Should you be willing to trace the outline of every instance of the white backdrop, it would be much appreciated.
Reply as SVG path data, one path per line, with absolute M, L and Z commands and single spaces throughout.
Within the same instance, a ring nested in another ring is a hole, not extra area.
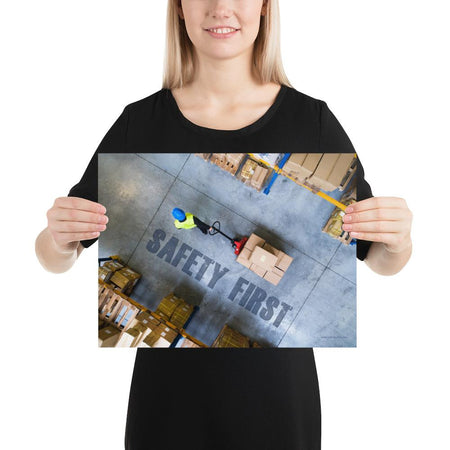
M 2 340 L 1 407 L 4 413 L 2 447 L 9 449 L 66 449 L 95 448 L 122 449 L 129 389 L 134 360 L 134 349 L 96 349 L 96 290 L 97 244 L 83 254 L 69 273 L 54 275 L 41 268 L 34 254 L 34 239 L 46 225 L 46 211 L 78 181 L 102 137 L 127 104 L 161 89 L 166 1 L 21 1 L 3 4 L 0 31 L 2 46 L 1 98 L 2 202 Z M 444 198 L 448 173 L 448 52 L 444 1 L 381 0 L 375 3 L 353 0 L 306 2 L 281 0 L 281 47 L 286 74 L 297 90 L 326 101 L 349 135 L 361 159 L 375 196 L 404 196 L 414 214 L 413 235 L 415 254 L 405 269 L 394 277 L 382 277 L 370 271 L 363 262 L 358 262 L 358 349 L 315 349 L 321 391 L 323 450 L 450 449 L 449 435 L 443 427 L 448 424 L 449 383 L 448 288 L 448 204 Z

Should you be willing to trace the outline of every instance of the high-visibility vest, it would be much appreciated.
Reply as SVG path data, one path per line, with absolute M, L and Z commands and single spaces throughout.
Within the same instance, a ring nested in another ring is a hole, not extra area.
M 198 226 L 194 223 L 193 214 L 189 213 L 186 213 L 186 219 L 182 222 L 181 222 L 177 220 L 174 221 L 175 227 L 181 229 L 179 228 L 190 229 L 195 227 Z

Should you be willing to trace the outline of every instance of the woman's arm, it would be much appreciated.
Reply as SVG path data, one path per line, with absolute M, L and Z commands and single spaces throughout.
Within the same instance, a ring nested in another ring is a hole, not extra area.
M 53 238 L 48 227 L 39 234 L 35 242 L 35 249 L 36 255 L 43 268 L 50 272 L 57 273 L 61 273 L 65 272 L 71 268 L 83 249 L 83 247 L 80 242 L 74 243 L 72 247 L 65 250 L 56 245 L 56 243 Z
M 375 272 L 382 275 L 393 275 L 399 272 L 406 264 L 409 260 L 412 252 L 412 243 L 405 249 L 397 253 L 395 253 L 388 251 L 383 243 L 377 242 L 371 245 L 367 256 L 364 261 Z
M 404 199 L 395 197 L 372 197 L 353 204 L 346 208 L 345 212 L 343 229 L 350 232 L 352 237 L 373 242 L 364 261 L 375 272 L 382 275 L 392 275 L 398 273 L 406 264 L 409 260 L 412 252 L 411 227 L 413 216 Z
M 61 273 L 70 269 L 84 248 L 80 241 L 98 237 L 100 233 L 105 230 L 108 218 L 105 214 L 107 209 L 101 204 L 82 198 L 74 197 L 58 197 L 52 207 L 47 212 L 48 226 L 37 237 L 35 243 L 35 252 L 40 263 L 48 272 Z

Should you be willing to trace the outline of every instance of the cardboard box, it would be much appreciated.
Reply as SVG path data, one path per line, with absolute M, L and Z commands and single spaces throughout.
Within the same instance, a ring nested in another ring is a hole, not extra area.
M 258 167 L 258 163 L 255 161 L 249 158 L 250 159 L 247 159 L 242 168 L 239 175 L 238 175 L 240 179 L 241 179 L 245 182 L 250 180 L 252 177 L 255 171 L 256 167 Z
M 267 269 L 265 270 L 270 270 L 274 266 L 278 259 L 277 256 L 262 248 L 263 247 L 256 246 L 253 251 L 250 258 L 250 262 L 258 266 Z
M 244 153 L 227 153 L 226 156 L 226 163 L 225 161 L 222 167 L 222 168 L 234 176 L 236 173 L 245 155 Z
M 168 321 L 179 304 L 183 303 L 183 300 L 177 297 L 172 293 L 162 299 L 155 312 L 163 317 Z
M 281 251 L 277 249 L 266 242 L 265 242 L 262 247 L 265 251 L 266 250 L 276 256 L 278 256 L 280 252 Z
M 334 190 L 338 186 L 334 186 L 327 181 L 338 159 L 340 154 L 326 153 L 322 157 L 313 174 L 309 177 L 307 181 L 311 184 L 321 189 L 328 191 Z
M 253 233 L 252 233 L 247 241 L 244 246 L 244 249 L 248 249 L 252 253 L 255 247 L 256 246 L 260 246 L 262 247 L 265 242 L 266 241 L 262 238 Z
M 234 165 L 237 167 L 239 166 L 245 156 L 245 154 L 243 153 L 227 153 L 227 159 L 229 162 L 229 163 Z
M 282 168 L 286 168 L 286 166 L 291 166 L 295 169 L 299 168 L 297 167 L 302 167 L 307 155 L 309 154 L 305 153 L 292 153 L 289 157 L 285 164 Z
M 272 268 L 271 272 L 281 277 L 283 277 L 283 276 L 285 272 L 277 267 L 276 266 Z
M 277 260 L 275 264 L 274 265 L 276 268 L 278 265 L 278 264 L 282 259 L 284 255 L 286 255 L 286 253 L 284 253 L 284 252 L 280 250 L 278 255 L 277 256 Z
M 140 342 L 137 346 L 139 348 L 151 348 L 150 344 L 149 346 L 147 342 L 148 336 L 146 339 Z
M 226 153 L 212 153 L 210 157 L 210 162 L 214 164 L 219 164 L 219 165 L 225 162 L 226 160 Z
M 251 264 L 250 260 L 249 262 L 249 256 L 250 258 L 251 254 L 250 250 L 244 247 L 245 248 L 242 248 L 239 254 L 236 259 L 236 262 L 238 262 L 248 268 L 250 268 Z
M 133 346 L 138 346 L 140 342 L 144 340 L 147 336 L 153 332 L 152 328 L 147 327 L 141 323 L 137 323 L 134 328 L 138 331 L 139 335 L 137 336 L 133 342 Z M 157 327 L 154 328 L 157 329 Z
M 130 326 L 133 327 L 137 325 L 137 324 L 141 324 L 146 327 L 152 329 L 156 328 L 161 322 L 157 319 L 151 315 L 149 311 L 141 311 L 135 318 L 131 323 Z
M 227 347 L 242 348 L 246 348 L 250 347 L 250 341 L 248 337 L 244 335 L 233 329 L 227 325 L 225 325 L 213 343 L 212 347 Z
M 217 165 L 217 166 L 233 175 L 234 175 L 239 167 L 240 163 L 245 155 L 246 154 L 240 153 L 236 154 L 228 153 L 213 153 L 210 158 L 210 162 Z
M 144 311 L 140 311 L 138 315 L 136 317 L 136 321 L 139 322 L 143 323 L 145 325 L 151 320 L 156 320 L 150 313 L 149 311 L 145 310 Z
M 114 272 L 123 268 L 125 266 L 116 260 L 113 260 L 104 262 L 102 267 L 106 269 L 108 269 Z
M 161 347 L 162 348 L 166 347 L 170 347 L 171 343 L 174 341 L 178 334 L 175 330 L 162 324 L 158 328 L 150 333 L 142 342 L 150 347 L 155 348 Z
M 106 268 L 102 266 L 98 268 L 98 278 L 102 280 L 107 283 L 108 283 L 111 277 L 114 272 L 110 269 Z
M 180 348 L 201 348 L 201 346 L 200 346 L 191 340 L 187 338 L 184 338 L 180 346 Z
M 142 348 L 149 348 L 153 347 L 153 344 L 156 340 L 157 339 L 157 335 L 155 335 L 152 333 L 150 333 L 147 337 L 138 344 L 137 347 Z
M 239 256 L 243 259 L 249 260 L 249 259 L 251 255 L 251 251 L 247 248 L 244 246 L 241 250 L 238 256 Z
M 247 259 L 243 259 L 238 257 L 235 261 L 241 264 L 247 268 L 250 268 L 252 263 Z
M 115 272 L 111 277 L 110 281 L 120 288 L 123 289 L 127 289 L 131 285 L 136 284 L 137 280 L 141 278 L 141 274 L 134 271 L 128 267 L 125 267 Z
M 170 322 L 180 329 L 183 328 L 187 320 L 188 320 L 192 313 L 194 306 L 186 303 L 182 303 L 175 309 L 170 319 Z
M 99 330 L 98 335 L 98 347 L 114 347 L 119 339 L 121 331 L 118 329 L 110 325 Z
M 314 172 L 321 159 L 323 154 L 321 153 L 308 153 L 304 161 L 302 166 L 304 170 L 308 171 L 310 175 Z
M 267 271 L 263 278 L 275 285 L 279 285 L 278 284 L 282 277 L 278 275 L 273 272 L 269 271 Z
M 267 269 L 265 268 L 263 268 L 257 265 L 252 263 L 250 267 L 250 271 L 251 270 L 255 273 L 261 277 L 265 277 L 264 276 L 267 271 Z
M 340 153 L 335 165 L 327 179 L 328 183 L 332 185 L 337 187 L 341 185 L 342 180 L 349 170 L 354 159 L 355 158 L 353 153 Z
M 125 267 L 119 271 L 121 274 L 131 280 L 135 280 L 140 278 L 141 276 L 141 274 L 133 270 L 129 267 Z
M 120 271 L 116 271 L 111 277 L 109 281 L 121 289 L 125 289 L 130 284 L 131 280 L 124 276 L 120 274 Z
M 116 345 L 116 347 L 133 347 L 134 345 L 135 340 L 139 337 L 140 333 L 137 329 L 133 328 L 130 328 L 123 332 Z
M 293 260 L 293 258 L 288 255 L 284 253 L 283 254 L 279 261 L 274 265 L 283 271 L 286 272 L 286 271 L 292 262 Z
M 253 175 L 250 182 L 250 185 L 255 188 L 259 190 L 261 189 L 266 177 L 268 170 L 267 168 L 261 166 L 257 166 Z
M 288 160 L 283 167 L 281 171 L 293 178 L 301 184 L 305 181 L 306 178 L 310 176 L 312 172 L 303 166 L 305 160 L 307 155 L 306 153 L 294 153 L 290 155 Z

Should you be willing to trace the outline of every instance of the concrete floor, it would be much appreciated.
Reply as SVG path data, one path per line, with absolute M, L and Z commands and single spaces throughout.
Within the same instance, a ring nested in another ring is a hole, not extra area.
M 99 237 L 99 258 L 117 254 L 143 276 L 130 296 L 153 311 L 164 296 L 171 292 L 200 307 L 185 331 L 210 346 L 225 323 L 266 347 L 356 347 L 356 246 L 346 246 L 321 231 L 335 206 L 280 175 L 267 195 L 243 184 L 228 173 L 192 154 L 148 154 L 99 154 L 99 202 L 107 207 L 108 229 Z M 176 206 L 197 216 L 207 224 L 220 220 L 222 231 L 234 238 L 255 233 L 294 259 L 278 286 L 273 285 L 237 262 L 230 242 L 219 234 L 214 236 L 204 235 L 198 229 L 179 230 L 174 227 L 171 211 Z M 337 190 L 329 195 L 339 199 L 343 193 Z

